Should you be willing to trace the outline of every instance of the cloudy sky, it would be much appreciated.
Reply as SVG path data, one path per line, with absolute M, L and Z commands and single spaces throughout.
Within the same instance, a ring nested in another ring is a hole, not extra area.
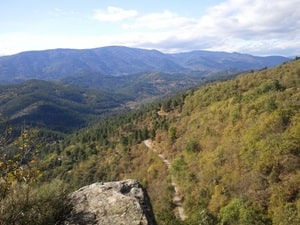
M 257 55 L 276 55 L 293 56 L 300 55 L 300 0 L 150 0 L 30 0 L 0 0 L 0 55 L 6 55 L 31 50 L 40 50 L 58 48 L 74 48 L 78 49 L 99 47 L 111 45 L 122 45 L 134 47 L 159 50 L 163 52 L 179 52 L 195 50 L 208 50 L 247 53 Z

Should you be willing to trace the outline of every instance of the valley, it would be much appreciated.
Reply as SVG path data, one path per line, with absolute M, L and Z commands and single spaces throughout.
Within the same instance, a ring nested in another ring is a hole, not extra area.
M 63 133 L 68 133 L 94 123 L 101 118 L 126 112 L 157 100 L 165 98 L 178 92 L 197 87 L 214 80 L 227 79 L 244 71 L 272 67 L 291 59 L 277 56 L 259 57 L 245 54 L 220 52 L 197 51 L 172 54 L 167 54 L 154 50 L 139 49 L 120 46 L 109 46 L 100 48 L 79 50 L 71 49 L 59 49 L 24 52 L 9 56 L 0 56 L 0 115 L 9 120 L 16 126 L 26 125 Z

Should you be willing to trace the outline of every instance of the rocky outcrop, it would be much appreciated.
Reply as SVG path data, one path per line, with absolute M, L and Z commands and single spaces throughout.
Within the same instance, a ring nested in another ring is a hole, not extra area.
M 127 180 L 123 181 L 102 183 L 95 183 L 84 187 L 72 193 L 70 197 L 71 206 L 71 210 L 63 224 L 66 225 L 129 225 L 156 225 L 156 224 L 150 200 L 144 188 L 135 180 Z

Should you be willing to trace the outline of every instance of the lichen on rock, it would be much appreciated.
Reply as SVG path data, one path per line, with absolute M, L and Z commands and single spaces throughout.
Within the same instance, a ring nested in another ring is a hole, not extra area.
M 63 223 L 65 225 L 122 225 L 128 224 L 133 225 L 156 225 L 156 223 L 150 200 L 146 191 L 136 180 L 125 180 L 121 181 L 102 183 L 95 183 L 81 188 L 70 195 L 70 200 L 71 210 Z

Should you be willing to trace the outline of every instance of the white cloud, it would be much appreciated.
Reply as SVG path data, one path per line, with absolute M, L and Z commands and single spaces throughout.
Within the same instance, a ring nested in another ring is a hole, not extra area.
M 136 47 L 155 48 L 166 51 L 199 49 L 246 52 L 260 54 L 264 55 L 277 50 L 279 54 L 283 51 L 283 42 L 290 51 L 300 51 L 299 46 L 293 49 L 289 46 L 294 46 L 295 40 L 300 40 L 300 7 L 294 7 L 300 4 L 300 0 L 291 0 L 287 1 L 279 0 L 274 0 L 271 2 L 268 0 L 227 0 L 213 7 L 209 8 L 203 16 L 199 18 L 190 18 L 181 16 L 174 12 L 167 10 L 142 15 L 135 10 L 125 10 L 118 8 L 109 9 L 104 13 L 102 10 L 102 20 L 117 21 L 128 18 L 132 18 L 132 20 L 128 20 L 120 26 L 124 29 L 122 35 L 117 38 L 119 43 Z M 127 14 L 122 12 L 132 12 Z
M 210 36 L 219 37 L 220 45 L 216 42 L 216 47 L 209 49 L 214 49 L 218 48 L 226 50 L 230 50 L 230 47 L 233 51 L 248 52 L 263 55 L 271 53 L 279 53 L 281 52 L 285 54 L 290 50 L 294 54 L 298 51 L 299 55 L 300 50 L 295 41 L 300 39 L 300 8 L 295 6 L 300 5 L 300 0 L 291 0 L 287 1 L 277 0 L 272 1 L 262 0 L 229 0 L 209 9 L 204 17 L 201 18 L 198 24 L 199 28 L 204 28 Z M 282 43 L 286 43 L 286 52 L 282 48 Z M 198 36 L 202 36 L 199 32 Z M 224 39 L 224 43 L 220 42 Z M 294 45 L 294 49 L 290 47 Z
M 94 37 L 86 36 L 67 36 L 45 35 L 38 34 L 16 33 L 12 33 L 4 35 L 0 35 L 0 43 L 10 43 L 4 47 L 0 46 L 0 54 L 4 55 L 8 55 L 28 50 L 40 50 L 62 48 L 76 48 L 80 49 L 87 48 L 93 48 L 106 45 L 110 45 L 113 40 L 110 36 L 100 38 L 93 36 Z
M 216 34 L 216 32 L 223 32 L 221 33 L 245 39 L 249 37 L 250 39 L 254 37 L 260 38 L 275 38 L 286 34 L 286 32 L 295 32 L 299 34 L 300 24 L 300 7 L 294 7 L 300 4 L 300 0 L 291 0 L 287 1 L 277 0 L 270 1 L 266 0 L 229 0 L 225 2 L 209 9 L 204 17 L 200 21 L 200 23 L 205 24 Z
M 94 18 L 97 20 L 104 22 L 115 22 L 120 21 L 131 18 L 136 17 L 138 14 L 139 13 L 135 10 L 125 10 L 121 8 L 110 6 L 105 10 L 95 10 Z
M 196 20 L 190 18 L 182 17 L 168 10 L 164 10 L 163 12 L 159 13 L 152 13 L 142 16 L 137 17 L 135 21 L 134 22 L 125 24 L 123 27 L 127 29 L 142 29 L 146 28 L 151 29 L 175 29 L 178 27 L 183 27 L 185 26 L 196 22 Z
M 300 47 L 299 43 L 300 37 L 300 7 L 294 7 L 300 5 L 300 0 L 288 0 L 290 1 L 274 0 L 271 2 L 267 0 L 228 0 L 207 10 L 206 14 L 199 19 L 186 18 L 178 16 L 175 13 L 169 12 L 162 14 L 154 14 L 138 18 L 132 25 L 131 28 L 170 28 L 169 36 L 162 35 L 159 41 L 159 34 L 155 42 L 150 42 L 144 36 L 144 42 L 140 39 L 139 44 L 143 47 L 150 43 L 154 47 L 162 49 L 174 49 L 187 50 L 200 49 L 230 51 L 236 51 L 262 55 L 273 54 L 283 54 L 287 55 L 300 54 Z

